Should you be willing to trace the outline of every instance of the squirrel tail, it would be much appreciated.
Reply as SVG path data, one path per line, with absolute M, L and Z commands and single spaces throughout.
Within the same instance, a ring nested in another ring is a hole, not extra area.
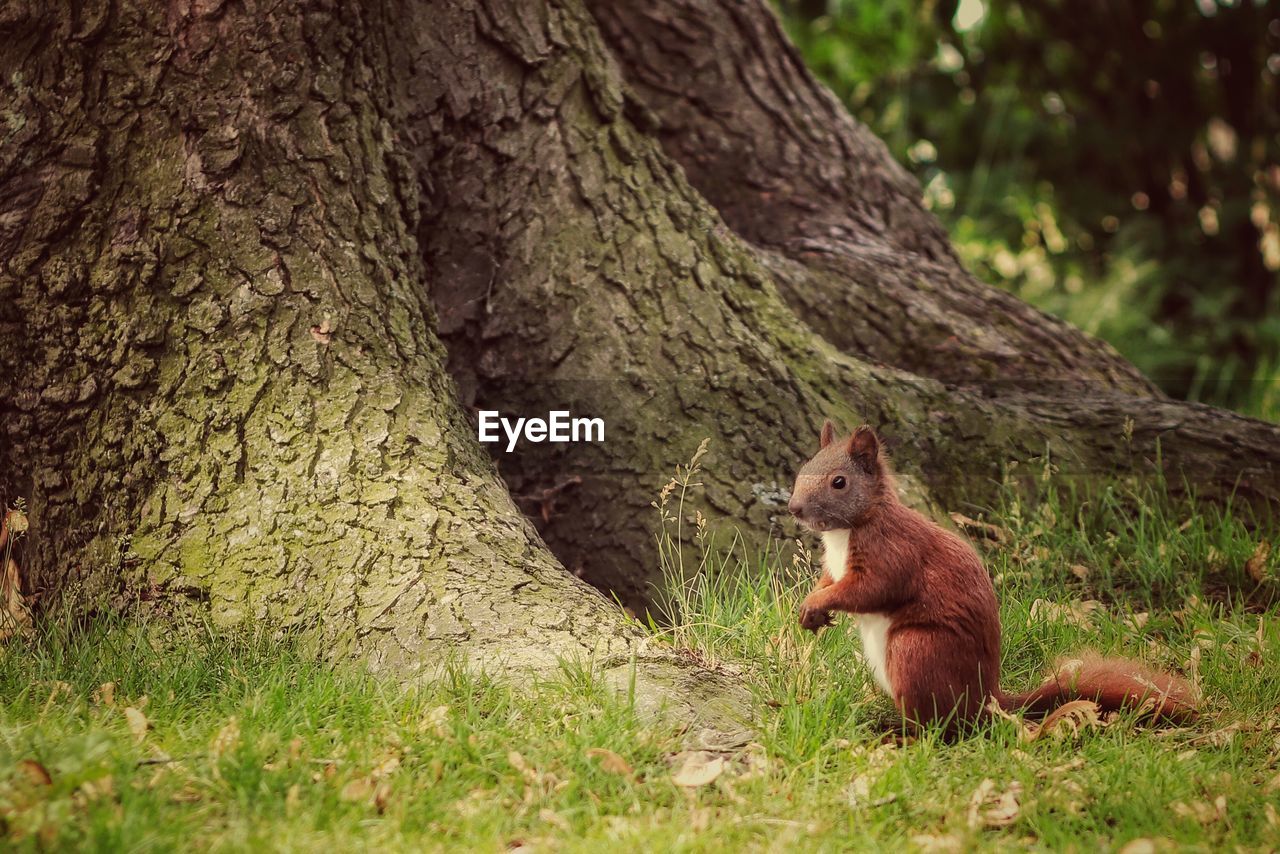
M 1098 703 L 1104 713 L 1125 708 L 1146 710 L 1157 720 L 1176 722 L 1189 720 L 1195 716 L 1198 701 L 1195 691 L 1187 681 L 1175 675 L 1155 670 L 1139 662 L 1122 658 L 1109 658 L 1087 653 L 1058 662 L 1050 676 L 1037 688 L 1021 694 L 998 694 L 999 704 L 1007 711 L 1019 711 L 1030 717 L 1043 717 L 1064 703 L 1075 700 L 1090 700 Z

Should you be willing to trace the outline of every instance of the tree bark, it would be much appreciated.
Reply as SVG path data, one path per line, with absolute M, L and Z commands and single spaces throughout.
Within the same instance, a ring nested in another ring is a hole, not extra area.
M 988 499 L 1008 462 L 1053 458 L 1081 473 L 1148 471 L 1156 458 L 1214 495 L 1233 489 L 1264 503 L 1280 498 L 1276 427 L 1145 395 L 1147 383 L 1104 347 L 979 285 L 961 271 L 900 169 L 795 66 L 774 85 L 797 87 L 795 110 L 814 129 L 830 119 L 833 152 L 862 140 L 823 189 L 793 146 L 770 168 L 795 170 L 774 243 L 751 208 L 770 201 L 756 189 L 738 201 L 731 173 L 721 192 L 681 160 L 679 136 L 655 135 L 654 112 L 628 90 L 591 14 L 578 0 L 280 5 L 117 1 L 64 6 L 15 1 L 0 7 L 0 75 L 7 112 L 0 154 L 0 417 L 8 440 L 0 451 L 0 496 L 28 498 L 32 524 L 22 565 L 46 609 L 87 610 L 145 598 L 158 608 L 205 607 L 221 622 L 264 621 L 294 628 L 334 655 L 358 655 L 388 673 L 428 672 L 457 656 L 482 667 L 540 669 L 592 655 L 608 679 L 626 679 L 635 660 L 643 696 L 728 727 L 742 700 L 730 678 L 647 646 L 619 611 L 574 574 L 644 607 L 660 583 L 651 504 L 674 467 L 710 438 L 701 510 L 760 545 L 779 525 L 790 481 L 825 416 L 880 426 L 911 488 L 945 506 Z M 466 418 L 477 405 L 527 417 L 559 408 L 606 419 L 603 444 L 527 444 L 499 457 L 504 485 Z M 726 52 L 776 70 L 795 60 L 777 33 Z M 836 234 L 830 269 L 792 247 L 825 229 Z M 1026 361 L 1029 378 L 996 395 L 977 379 L 1007 376 L 1011 359 Z M 829 341 L 799 295 L 809 289 L 831 303 Z M 884 329 L 835 334 L 883 305 Z M 767 16 L 762 5 L 702 9 L 711 23 L 725 8 Z M 541 539 L 516 503 L 542 518 Z M 951 336 L 967 357 L 938 348 Z
M 421 130 L 424 147 L 441 133 L 409 121 L 420 34 L 431 32 L 427 12 L 412 6 L 318 3 L 304 10 L 250 2 L 242 5 L 10 4 L 0 16 L 1 65 L 10 115 L 0 171 L 2 416 L 8 438 L 0 462 L 0 496 L 28 498 L 32 525 L 22 566 L 46 610 L 86 611 L 144 598 L 169 609 L 200 600 L 220 623 L 264 622 L 297 631 L 333 656 L 361 655 L 373 669 L 404 676 L 435 671 L 456 659 L 487 669 L 555 670 L 564 659 L 593 659 L 605 679 L 636 682 L 641 702 L 666 704 L 727 733 L 747 711 L 738 690 L 725 676 L 649 646 L 620 610 L 561 567 L 511 500 L 458 404 L 425 297 L 426 278 L 415 236 L 422 196 L 405 137 Z
M 646 21 L 668 22 L 674 8 L 694 19 L 691 32 L 650 38 L 635 53 L 672 66 L 709 53 L 743 59 L 742 76 L 791 64 L 777 98 L 800 116 L 792 122 L 832 140 L 812 158 L 797 149 L 770 169 L 796 168 L 798 191 L 759 198 L 752 175 L 723 174 L 732 164 L 753 163 L 778 147 L 750 131 L 786 110 L 735 113 L 722 169 L 699 172 L 704 161 L 715 162 L 722 143 L 702 127 L 686 138 L 665 126 L 651 134 L 657 117 L 618 83 L 611 56 L 574 4 L 551 6 L 559 41 L 539 39 L 540 27 L 494 24 L 478 39 L 467 26 L 438 28 L 451 72 L 473 80 L 497 81 L 512 56 L 539 75 L 521 84 L 522 101 L 449 80 L 432 84 L 437 91 L 461 91 L 437 120 L 451 131 L 449 154 L 429 159 L 434 192 L 422 220 L 422 243 L 453 371 L 470 405 L 524 414 L 568 406 L 605 417 L 610 438 L 599 447 L 526 446 L 499 457 L 503 473 L 518 496 L 556 495 L 540 531 L 565 565 L 639 608 L 661 583 L 654 554 L 652 501 L 674 465 L 710 438 L 703 510 L 717 522 L 736 525 L 754 547 L 792 530 L 782 517 L 792 473 L 812 450 L 822 416 L 881 427 L 911 488 L 924 484 L 935 501 L 949 507 L 989 501 L 1008 464 L 1051 457 L 1067 475 L 1149 473 L 1159 455 L 1176 485 L 1185 473 L 1210 497 L 1234 493 L 1268 504 L 1277 498 L 1277 428 L 1152 397 L 1148 382 L 1107 347 L 967 276 L 946 247 L 939 227 L 908 192 L 906 178 L 869 134 L 845 115 L 825 132 L 833 101 L 799 69 L 783 40 L 715 27 L 720 15 L 751 15 L 756 27 L 776 26 L 763 4 L 618 4 L 619 18 L 602 29 L 644 39 Z M 863 289 L 843 278 L 814 279 L 796 256 L 748 242 L 775 220 L 786 235 L 846 231 L 845 248 L 873 245 L 879 278 Z M 796 272 L 790 283 L 850 287 L 829 318 L 836 329 L 874 311 L 899 312 L 882 336 L 898 350 L 872 344 L 839 352 L 815 333 L 779 296 L 788 292 L 779 268 Z M 933 334 L 935 316 L 952 318 L 949 353 L 914 343 Z M 807 177 L 806 165 L 826 150 L 846 158 Z M 700 188 L 725 207 L 716 210 L 685 178 L 712 177 Z M 684 143 L 705 142 L 714 153 L 681 155 Z M 734 101 L 733 80 L 719 79 L 725 99 Z M 785 51 L 747 62 L 743 52 Z M 696 92 L 698 63 L 690 62 L 687 78 Z M 810 87 L 790 102 L 792 84 Z
M 764 1 L 675 0 L 638 4 L 617 0 L 588 0 L 608 43 L 644 110 L 653 114 L 662 146 L 735 231 L 756 248 L 773 273 L 784 298 L 809 325 L 843 351 L 947 382 L 984 384 L 1052 392 L 1108 389 L 1152 396 L 1156 388 L 1106 344 L 974 278 L 961 266 L 940 223 L 922 206 L 919 186 L 866 127 L 855 121 L 834 96 L 812 77 Z

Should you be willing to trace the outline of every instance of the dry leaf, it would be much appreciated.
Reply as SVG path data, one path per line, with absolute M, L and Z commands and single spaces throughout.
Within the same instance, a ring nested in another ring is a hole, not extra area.
M 957 512 L 953 512 L 949 514 L 952 521 L 962 530 L 998 543 L 1008 542 L 1010 538 L 1009 532 L 1005 529 L 996 525 L 976 520 Z
M 391 784 L 385 780 L 377 784 L 374 790 L 373 799 L 374 806 L 380 814 L 384 812 L 389 801 L 391 793 Z
M 557 813 L 547 808 L 544 808 L 539 811 L 539 818 L 543 821 L 552 825 L 563 832 L 569 832 L 571 828 L 568 822 L 561 816 Z
M 372 780 L 380 780 L 388 777 L 398 769 L 401 760 L 398 754 L 392 754 L 372 770 L 369 775 Z
M 1171 805 L 1173 812 L 1182 817 L 1192 818 L 1202 824 L 1209 824 L 1225 820 L 1226 816 L 1226 797 L 1219 795 L 1212 804 L 1205 801 L 1197 801 L 1190 803 L 1176 802 Z
M 1157 847 L 1153 840 L 1146 838 L 1137 838 L 1130 841 L 1120 848 L 1118 854 L 1155 854 Z
M 59 698 L 72 696 L 72 687 L 70 684 L 60 680 L 56 680 L 51 683 L 51 690 L 42 709 L 41 715 L 46 713 Z
M 31 783 L 38 785 L 51 785 L 52 779 L 48 771 L 42 764 L 35 760 L 30 759 L 26 759 L 18 762 L 18 767 Z
M 210 743 L 210 758 L 216 761 L 225 753 L 233 749 L 240 739 L 240 730 L 237 718 L 233 715 Z
M 1094 600 L 1077 600 L 1064 604 L 1042 599 L 1035 599 L 1030 610 L 1030 621 L 1033 625 L 1036 621 L 1058 622 L 1088 628 L 1092 625 L 1091 616 L 1093 612 L 1102 608 L 1102 603 Z
M 83 803 L 89 803 L 105 797 L 110 797 L 114 795 L 114 781 L 112 775 L 106 775 L 96 780 L 86 781 L 76 791 Z
M 374 793 L 374 784 L 367 778 L 361 777 L 350 781 L 344 786 L 340 792 L 340 797 L 343 801 L 352 802 L 358 802 L 366 800 Z
M 1082 581 L 1087 580 L 1092 570 L 1087 566 L 1080 564 L 1073 564 L 1070 568 L 1070 572 L 1077 578 Z
M 430 710 L 419 725 L 419 730 L 423 732 L 431 732 L 440 738 L 445 738 L 449 734 L 445 724 L 448 718 L 449 706 L 442 705 Z
M 1270 554 L 1271 546 L 1268 541 L 1262 540 L 1258 544 L 1253 554 L 1245 563 L 1245 569 L 1248 575 L 1257 583 L 1262 583 L 1267 580 L 1266 565 Z
M 590 748 L 585 752 L 588 757 L 600 759 L 600 766 L 605 772 L 630 777 L 633 773 L 633 769 L 620 755 L 613 751 L 603 748 Z
M 971 796 L 968 814 L 968 825 L 974 829 L 982 827 L 995 828 L 1008 826 L 1016 821 L 1020 813 L 1020 805 L 1018 801 L 1022 785 L 1015 780 L 1004 793 L 995 794 L 995 782 L 989 778 L 983 780 Z
M 106 682 L 99 686 L 92 695 L 92 699 L 95 704 L 107 707 L 114 706 L 114 694 L 116 686 L 115 682 Z
M 695 788 L 707 785 L 715 781 L 725 771 L 726 763 L 722 756 L 706 751 L 698 751 L 682 754 L 684 758 L 679 770 L 672 775 L 672 781 L 675 785 L 688 788 Z
M 0 641 L 5 641 L 15 636 L 28 634 L 33 628 L 32 617 L 22 594 L 20 575 L 16 562 L 11 559 L 6 562 L 3 574 L 0 578 Z
M 965 849 L 965 844 L 961 838 L 954 836 L 935 836 L 923 834 L 911 836 L 911 842 L 925 852 L 958 852 Z
M 300 785 L 296 783 L 291 785 L 287 791 L 285 801 L 286 813 L 292 815 L 296 810 L 300 803 Z
M 137 708 L 131 706 L 125 708 L 123 712 L 130 730 L 136 741 L 140 742 L 144 739 L 150 724 L 143 712 Z
M 523 775 L 528 782 L 533 783 L 539 783 L 539 778 L 537 772 L 530 766 L 519 752 L 513 750 L 508 752 L 507 757 L 509 764 Z
M 190 784 L 189 784 L 176 793 L 171 797 L 171 801 L 178 803 L 192 803 L 200 801 L 202 798 L 200 791 Z
M 1088 700 L 1076 700 L 1062 704 L 1045 718 L 1035 737 L 1060 729 L 1074 736 L 1079 734 L 1084 729 L 1103 726 L 1100 716 L 1101 707 L 1095 702 Z
M 1140 632 L 1150 620 L 1150 612 L 1138 612 L 1127 615 L 1124 620 L 1125 624 L 1134 632 Z

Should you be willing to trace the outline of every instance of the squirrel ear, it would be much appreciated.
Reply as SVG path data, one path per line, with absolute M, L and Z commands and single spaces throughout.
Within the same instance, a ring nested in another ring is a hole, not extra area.
M 879 441 L 873 429 L 866 424 L 856 429 L 849 440 L 848 451 L 850 457 L 865 470 L 869 473 L 875 473 L 878 469 Z
M 822 426 L 820 436 L 820 449 L 825 448 L 832 443 L 835 437 L 835 427 L 831 421 L 827 418 Z

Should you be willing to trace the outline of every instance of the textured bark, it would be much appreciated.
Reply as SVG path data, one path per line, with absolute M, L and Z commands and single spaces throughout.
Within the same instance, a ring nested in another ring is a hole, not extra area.
M 844 351 L 949 382 L 991 383 L 1045 391 L 1091 386 L 1154 395 L 1154 387 L 1109 346 L 977 280 L 962 268 L 939 222 L 922 207 L 918 185 L 871 132 L 855 120 L 807 70 L 764 1 L 670 0 L 641 4 L 617 0 L 589 0 L 606 38 L 638 98 L 660 123 L 656 135 L 693 184 L 718 210 L 730 227 L 759 249 L 789 304 L 818 332 Z
M 13 3 L 0 13 L 0 62 L 8 112 L 0 174 L 0 312 L 0 413 L 7 435 L 0 459 L 0 495 L 27 497 L 32 519 L 24 566 L 46 609 L 114 607 L 133 597 L 164 602 L 202 601 L 220 623 L 258 621 L 295 629 L 333 656 L 361 655 L 375 669 L 402 675 L 433 672 L 455 658 L 489 669 L 555 669 L 562 658 L 594 658 L 607 679 L 636 681 L 642 702 L 667 702 L 726 731 L 745 706 L 725 677 L 647 647 L 619 609 L 560 566 L 513 503 L 459 407 L 425 297 L 424 267 L 414 237 L 421 197 L 415 171 L 402 143 L 418 42 L 409 22 L 430 33 L 426 12 L 364 4 L 159 6 L 141 2 L 75 8 Z

